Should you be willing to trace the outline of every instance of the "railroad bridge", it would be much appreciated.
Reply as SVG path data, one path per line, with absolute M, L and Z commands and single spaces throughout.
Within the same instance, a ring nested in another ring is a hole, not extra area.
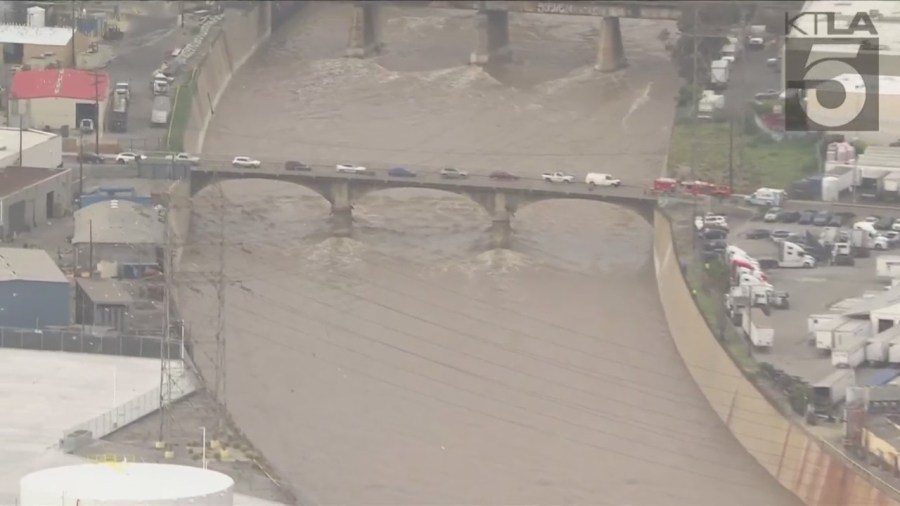
M 508 21 L 509 13 L 530 13 L 554 15 L 570 15 L 602 17 L 596 69 L 603 72 L 613 72 L 623 68 L 627 65 L 619 18 L 634 18 L 676 20 L 681 17 L 682 7 L 672 1 L 631 1 L 627 0 L 609 1 L 560 2 L 518 1 L 396 1 L 386 0 L 375 2 L 354 1 L 353 15 L 347 50 L 347 56 L 362 58 L 378 52 L 382 46 L 379 8 L 384 5 L 394 5 L 406 7 L 423 7 L 475 10 L 475 34 L 474 48 L 470 56 L 470 63 L 480 65 L 511 60 L 511 54 Z
M 389 177 L 386 170 L 377 170 L 374 175 L 340 174 L 332 167 L 315 167 L 310 172 L 288 172 L 283 170 L 230 168 L 226 169 L 200 168 L 191 169 L 190 190 L 191 197 L 214 181 L 220 182 L 242 179 L 264 179 L 287 182 L 300 185 L 315 191 L 331 204 L 334 235 L 346 236 L 352 232 L 352 211 L 355 203 L 368 194 L 376 191 L 399 188 L 416 188 L 438 190 L 465 196 L 480 205 L 492 219 L 491 234 L 495 247 L 509 247 L 512 233 L 512 219 L 517 211 L 530 204 L 540 201 L 558 199 L 575 199 L 600 201 L 631 209 L 652 225 L 657 201 L 655 196 L 647 194 L 641 187 L 598 187 L 593 189 L 581 182 L 553 184 L 539 180 L 498 181 L 485 176 L 473 175 L 465 179 L 444 179 L 437 173 L 421 173 L 409 178 Z

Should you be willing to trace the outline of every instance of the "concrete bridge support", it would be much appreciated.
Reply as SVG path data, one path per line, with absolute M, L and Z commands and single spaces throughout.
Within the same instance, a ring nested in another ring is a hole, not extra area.
M 616 17 L 606 17 L 602 19 L 601 26 L 596 69 L 601 72 L 614 72 L 627 66 L 627 61 L 625 55 L 620 24 L 620 19 Z
M 492 220 L 492 225 L 490 230 L 492 245 L 495 248 L 510 248 L 512 239 L 512 230 L 511 221 L 515 213 L 517 207 L 507 194 L 500 192 L 496 192 L 491 196 L 492 202 L 488 207 Z
M 475 15 L 476 31 L 475 47 L 470 56 L 470 63 L 476 65 L 486 65 L 490 63 L 507 62 L 511 60 L 511 50 L 509 46 L 509 28 L 507 11 L 480 11 Z
M 381 29 L 379 15 L 379 7 L 376 3 L 360 2 L 354 5 L 348 44 L 346 56 L 357 58 L 364 58 L 381 51 Z
M 351 235 L 352 231 L 352 201 L 350 193 L 349 182 L 345 181 L 331 183 L 330 193 L 332 232 L 335 236 L 344 237 Z

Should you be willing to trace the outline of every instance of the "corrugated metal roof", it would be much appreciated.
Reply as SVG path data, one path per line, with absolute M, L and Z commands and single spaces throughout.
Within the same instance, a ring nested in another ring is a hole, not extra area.
M 872 297 L 864 299 L 842 314 L 851 318 L 853 316 L 867 316 L 872 312 L 887 307 L 900 304 L 900 286 L 896 286 L 884 292 Z
M 15 280 L 28 281 L 70 283 L 69 281 L 46 251 L 39 249 L 11 248 L 0 248 L 0 281 L 11 281 Z
M 39 27 L 23 25 L 0 24 L 0 44 L 25 44 L 51 46 L 67 46 L 71 41 L 73 34 L 71 28 L 59 27 Z
M 130 305 L 134 300 L 128 289 L 128 285 L 118 280 L 106 279 L 89 279 L 81 278 L 77 280 L 77 284 L 85 294 L 94 304 L 103 305 Z
M 90 101 L 98 100 L 103 101 L 107 99 L 109 80 L 108 74 L 101 72 L 96 73 L 91 71 L 68 69 L 19 71 L 14 74 L 10 90 L 11 98 L 18 99 L 62 98 Z
M 74 212 L 74 227 L 73 244 L 86 244 L 92 241 L 96 244 L 149 244 L 162 245 L 164 241 L 165 225 L 159 214 L 155 209 L 128 201 L 115 199 L 96 203 Z

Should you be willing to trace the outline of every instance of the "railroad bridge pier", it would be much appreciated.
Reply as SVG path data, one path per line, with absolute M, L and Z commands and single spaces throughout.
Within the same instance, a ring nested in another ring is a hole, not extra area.
M 379 52 L 382 46 L 380 8 L 384 5 L 396 5 L 410 8 L 427 7 L 474 10 L 475 35 L 469 61 L 475 65 L 485 65 L 510 61 L 512 57 L 511 42 L 509 32 L 509 15 L 516 12 L 555 15 L 589 16 L 602 18 L 595 69 L 602 72 L 614 72 L 627 66 L 620 22 L 620 18 L 634 18 L 676 20 L 681 17 L 681 8 L 673 2 L 638 2 L 627 0 L 598 2 L 594 1 L 572 2 L 539 2 L 522 0 L 518 2 L 487 1 L 408 1 L 403 3 L 387 0 L 379 2 L 356 2 L 353 6 L 347 54 L 351 57 L 364 58 Z

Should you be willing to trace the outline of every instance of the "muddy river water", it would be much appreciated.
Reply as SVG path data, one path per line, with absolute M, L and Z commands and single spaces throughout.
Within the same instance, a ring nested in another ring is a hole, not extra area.
M 328 204 L 304 187 L 247 180 L 205 189 L 195 200 L 191 241 L 182 265 L 182 297 L 203 368 L 211 373 L 218 325 L 226 343 L 227 402 L 234 419 L 301 497 L 319 504 L 460 504 L 797 505 L 738 445 L 708 407 L 681 364 L 668 334 L 654 283 L 650 226 L 631 211 L 599 203 L 559 200 L 530 205 L 516 214 L 513 249 L 489 251 L 486 213 L 464 197 L 422 190 L 395 190 L 372 193 L 356 206 L 353 238 L 329 238 Z M 205 156 L 245 155 L 320 163 L 344 162 L 429 169 L 454 166 L 477 172 L 502 169 L 528 176 L 549 170 L 610 172 L 634 184 L 647 182 L 662 171 L 678 83 L 658 36 L 667 23 L 638 20 L 622 21 L 630 68 L 610 76 L 593 72 L 599 19 L 556 16 L 510 16 L 515 62 L 489 72 L 466 65 L 472 42 L 472 12 L 411 8 L 386 11 L 384 55 L 366 61 L 342 58 L 350 17 L 346 5 L 314 4 L 290 22 L 236 75 L 216 110 L 205 145 Z M 220 294 L 202 273 L 217 270 L 222 259 L 227 280 Z

